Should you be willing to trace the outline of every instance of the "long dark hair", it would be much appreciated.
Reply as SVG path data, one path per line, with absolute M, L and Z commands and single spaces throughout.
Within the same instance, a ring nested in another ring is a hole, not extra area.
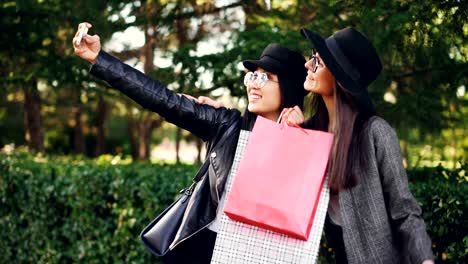
M 297 105 L 303 110 L 303 103 L 306 92 L 303 88 L 303 84 L 305 77 L 306 71 L 303 77 L 300 73 L 296 74 L 302 76 L 298 76 L 278 75 L 278 80 L 280 91 L 281 100 L 280 109 L 293 107 Z M 251 131 L 255 123 L 257 116 L 257 114 L 250 112 L 247 104 L 243 117 L 242 125 L 242 129 Z
M 366 168 L 368 159 L 366 152 L 368 147 L 363 139 L 364 135 L 364 128 L 366 123 L 372 115 L 361 111 L 352 95 L 337 82 L 335 82 L 336 86 L 334 90 L 335 104 L 334 118 L 335 122 L 332 133 L 334 134 L 334 141 L 330 157 L 329 167 L 330 179 L 330 187 L 333 193 L 353 187 L 358 183 L 359 177 L 358 168 Z M 315 94 L 312 100 L 312 105 L 314 114 L 309 123 L 311 128 L 323 131 L 328 131 L 329 119 L 327 108 L 321 95 Z

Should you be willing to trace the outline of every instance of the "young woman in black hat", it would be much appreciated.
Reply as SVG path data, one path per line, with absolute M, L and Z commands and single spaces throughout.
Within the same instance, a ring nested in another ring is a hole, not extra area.
M 164 85 L 127 65 L 103 51 L 98 36 L 84 34 L 81 43 L 77 40 L 81 37 L 79 29 L 73 41 L 76 55 L 92 63 L 91 74 L 103 80 L 144 107 L 161 115 L 168 121 L 191 132 L 207 142 L 207 158 L 197 175 L 201 178 L 191 195 L 184 219 L 179 228 L 179 234 L 173 242 L 171 249 L 163 259 L 166 263 L 210 263 L 216 234 L 216 224 L 213 224 L 216 217 L 218 204 L 224 189 L 224 185 L 231 168 L 239 136 L 241 130 L 251 130 L 258 114 L 276 122 L 283 108 L 303 105 L 303 98 L 307 92 L 303 88 L 303 81 L 307 73 L 304 67 L 305 59 L 301 54 L 276 44 L 270 44 L 264 50 L 259 60 L 249 60 L 242 62 L 249 71 L 244 78 L 249 103 L 243 117 L 238 110 L 214 107 L 198 104 L 193 100 L 179 95 L 168 89 Z M 79 26 L 92 27 L 87 23 L 83 23 Z
M 303 87 L 314 94 L 313 101 L 314 116 L 304 122 L 304 118 L 299 107 L 288 109 L 285 114 L 290 124 L 303 124 L 304 127 L 331 132 L 335 135 L 334 144 L 330 159 L 329 168 L 331 194 L 325 229 L 327 240 L 334 250 L 337 263 L 433 263 L 431 241 L 426 231 L 425 223 L 421 216 L 421 208 L 410 192 L 406 173 L 403 164 L 398 139 L 395 132 L 386 121 L 376 115 L 376 111 L 367 91 L 367 86 L 376 79 L 383 68 L 376 51 L 368 39 L 355 29 L 348 27 L 325 39 L 306 29 L 301 30 L 302 35 L 313 44 L 315 51 L 305 65 L 308 73 Z

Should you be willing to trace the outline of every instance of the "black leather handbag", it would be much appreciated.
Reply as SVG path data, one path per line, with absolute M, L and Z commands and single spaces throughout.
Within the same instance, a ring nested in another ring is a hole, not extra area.
M 210 163 L 205 162 L 193 180 L 193 182 L 190 187 L 181 190 L 181 196 L 160 214 L 148 225 L 144 228 L 140 235 L 142 242 L 151 253 L 157 256 L 164 256 L 171 250 L 171 246 L 177 234 L 184 216 L 190 198 L 194 189 L 204 174 Z

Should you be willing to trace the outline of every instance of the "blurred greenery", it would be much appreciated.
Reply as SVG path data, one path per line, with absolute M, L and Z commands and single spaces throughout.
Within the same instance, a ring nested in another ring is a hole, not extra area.
M 173 201 L 183 187 L 188 186 L 197 169 L 194 165 L 178 165 L 134 163 L 120 156 L 105 155 L 93 160 L 70 156 L 57 156 L 31 155 L 24 151 L 16 151 L 9 154 L 0 154 L 0 231 L 0 263 L 157 263 L 156 259 L 142 246 L 138 236 L 144 226 Z M 421 205 L 429 234 L 432 238 L 434 255 L 439 263 L 465 263 L 468 258 L 468 218 L 464 217 L 468 206 L 468 201 L 465 196 L 468 191 L 467 163 L 461 164 L 459 169 L 447 169 L 441 166 L 433 168 L 422 168 L 408 171 L 411 190 Z M 330 263 L 334 258 L 325 240 L 323 240 L 319 263 Z

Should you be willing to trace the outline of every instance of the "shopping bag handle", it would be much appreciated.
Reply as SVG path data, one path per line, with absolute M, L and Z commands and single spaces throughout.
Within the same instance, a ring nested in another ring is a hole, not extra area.
M 286 126 L 289 126 L 286 121 L 288 116 L 287 115 L 283 116 L 284 112 L 285 112 L 286 108 L 283 108 L 277 121 L 277 123 L 279 123 L 281 124 L 280 128 L 282 129 L 286 123 Z M 294 124 L 293 127 L 299 128 L 301 131 L 308 135 L 308 133 L 305 129 L 300 126 L 296 124 Z M 285 117 L 284 119 L 282 118 Z

